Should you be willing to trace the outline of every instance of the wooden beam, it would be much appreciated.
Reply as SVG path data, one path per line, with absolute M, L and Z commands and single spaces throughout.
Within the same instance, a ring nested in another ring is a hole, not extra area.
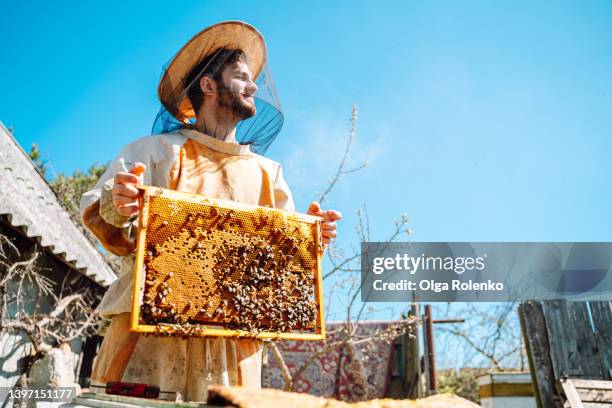
M 550 354 L 548 336 L 546 328 L 546 322 L 541 303 L 536 301 L 525 301 L 519 307 L 519 316 L 528 358 L 536 402 L 539 408 L 558 408 L 554 400 L 560 401 L 555 386 L 555 381 Z

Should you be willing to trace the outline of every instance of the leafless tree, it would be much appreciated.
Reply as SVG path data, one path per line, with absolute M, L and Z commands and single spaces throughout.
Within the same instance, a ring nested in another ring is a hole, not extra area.
M 0 234 L 0 332 L 25 336 L 29 341 L 29 354 L 26 360 L 26 367 L 17 384 L 22 387 L 27 385 L 28 374 L 32 364 L 56 347 L 73 340 L 93 334 L 97 331 L 99 320 L 93 309 L 99 301 L 99 295 L 86 277 L 74 271 L 66 272 L 59 281 L 43 260 L 46 255 L 43 249 L 36 247 L 26 253 L 21 253 L 8 237 Z
M 321 348 L 305 359 L 303 363 L 292 372 L 290 372 L 276 344 L 271 344 L 272 351 L 278 362 L 287 390 L 295 390 L 296 384 L 307 368 L 321 356 L 340 349 L 348 350 L 348 353 L 354 353 L 358 347 L 364 356 L 384 342 L 389 343 L 399 336 L 413 331 L 419 318 L 412 316 L 382 329 L 365 334 L 359 331 L 361 322 L 376 311 L 365 302 L 359 302 L 362 284 L 359 264 L 362 253 L 360 246 L 350 248 L 348 251 L 332 242 L 327 249 L 326 255 L 331 267 L 322 275 L 325 282 L 335 281 L 326 288 L 328 305 L 331 298 L 341 295 L 345 298 L 343 320 L 345 324 L 339 326 L 335 332 L 328 332 L 328 339 L 323 344 Z M 348 168 L 349 159 L 357 132 L 358 108 L 353 106 L 350 120 L 351 124 L 342 155 L 333 176 L 327 180 L 327 184 L 318 197 L 318 202 L 325 203 L 336 186 L 347 176 L 355 173 L 367 166 L 367 161 L 355 167 Z M 370 240 L 370 222 L 366 204 L 356 210 L 358 221 L 356 232 L 359 243 Z M 384 242 L 395 242 L 404 234 L 412 234 L 408 226 L 408 216 L 404 214 L 395 223 L 395 227 Z M 326 320 L 330 319 L 331 308 L 327 308 Z
M 454 361 L 455 365 L 488 368 L 497 371 L 511 371 L 522 370 L 526 369 L 526 358 L 518 319 L 517 302 L 505 302 L 503 303 L 461 303 L 441 305 L 434 308 L 435 318 L 455 317 L 459 316 L 465 318 L 465 323 L 440 325 L 436 327 L 437 342 L 444 345 L 444 349 L 459 349 L 463 352 L 455 355 L 462 360 Z

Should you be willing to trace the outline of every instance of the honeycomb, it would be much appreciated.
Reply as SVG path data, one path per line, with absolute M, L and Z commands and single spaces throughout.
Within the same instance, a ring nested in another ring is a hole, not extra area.
M 300 339 L 300 334 L 322 334 L 321 254 L 322 250 L 320 218 L 266 207 L 248 205 L 144 185 L 141 189 L 138 240 L 134 276 L 134 301 L 132 313 L 132 331 L 173 336 L 259 336 L 266 333 L 292 333 L 288 338 Z

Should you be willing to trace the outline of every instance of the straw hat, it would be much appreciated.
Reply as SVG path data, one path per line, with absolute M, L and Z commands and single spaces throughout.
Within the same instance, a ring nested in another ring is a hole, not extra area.
M 225 21 L 209 27 L 194 36 L 176 55 L 166 70 L 158 86 L 158 95 L 161 102 L 168 111 L 178 119 L 184 121 L 195 117 L 195 113 L 190 101 L 185 95 L 184 80 L 192 68 L 206 57 L 221 47 L 235 49 L 242 49 L 248 57 L 248 66 L 254 80 L 258 77 L 267 59 L 267 51 L 264 39 L 260 32 L 251 25 L 241 21 Z M 181 96 L 180 100 L 176 101 L 177 95 Z

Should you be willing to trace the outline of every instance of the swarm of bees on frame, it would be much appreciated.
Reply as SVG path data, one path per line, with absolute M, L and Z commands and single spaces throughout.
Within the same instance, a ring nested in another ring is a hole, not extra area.
M 299 234 L 294 236 L 278 228 L 272 229 L 272 240 L 252 239 L 235 239 L 224 232 L 228 230 L 227 223 L 210 222 L 211 217 L 222 216 L 227 220 L 232 219 L 233 210 L 217 209 L 212 207 L 206 222 L 198 222 L 198 216 L 187 215 L 178 227 L 166 220 L 158 221 L 153 216 L 150 223 L 152 239 L 148 240 L 144 259 L 145 279 L 140 314 L 141 324 L 156 325 L 156 335 L 188 337 L 205 335 L 207 325 L 243 331 L 255 336 L 260 331 L 274 332 L 313 331 L 316 323 L 317 307 L 314 298 L 314 277 L 311 266 L 304 264 L 303 253 L 304 242 L 300 241 Z M 164 255 L 172 254 L 173 263 L 164 261 Z M 208 271 L 197 269 L 203 262 L 210 267 Z M 191 277 L 183 272 L 187 264 Z M 185 264 L 176 264 L 177 258 Z

